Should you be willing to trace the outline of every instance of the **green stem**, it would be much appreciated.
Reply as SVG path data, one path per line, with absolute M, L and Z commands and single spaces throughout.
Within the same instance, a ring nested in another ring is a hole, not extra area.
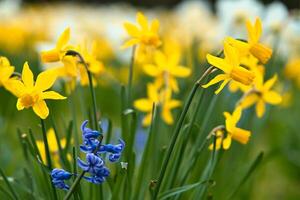
M 175 145 L 180 132 L 182 126 L 186 115 L 193 99 L 194 95 L 195 95 L 197 90 L 200 85 L 200 84 L 205 77 L 213 71 L 214 67 L 212 66 L 208 68 L 204 73 L 196 82 L 193 87 L 185 105 L 178 121 L 176 125 L 176 127 L 172 137 L 171 142 L 169 146 L 164 160 L 163 161 L 158 180 L 157 181 L 157 185 L 155 188 L 153 195 L 153 199 L 157 199 L 157 196 L 159 192 L 161 184 L 163 180 L 168 164 L 169 161 Z
M 47 166 L 49 170 L 52 170 L 52 164 L 50 152 L 49 147 L 49 145 L 46 132 L 45 123 L 43 119 L 41 119 L 42 132 L 43 136 L 44 145 L 46 154 Z M 54 197 L 54 199 L 58 199 L 56 191 L 51 181 L 51 176 L 49 176 L 50 180 L 50 184 L 51 184 Z
M 84 65 L 88 75 L 90 91 L 91 92 L 93 109 L 93 114 L 94 128 L 99 131 L 100 131 L 100 128 L 98 124 L 97 115 L 97 109 L 96 98 L 94 89 L 93 84 L 92 77 L 91 73 L 88 68 L 88 64 L 87 64 L 82 56 L 79 52 L 71 50 L 69 50 L 66 54 L 66 55 L 70 55 L 77 56 L 82 64 Z M 84 171 L 82 171 L 80 175 L 76 178 L 73 184 L 67 194 L 64 198 L 64 200 L 68 200 L 71 197 L 77 186 L 80 182 L 82 178 L 86 172 Z M 100 133 L 99 140 L 99 144 L 94 153 L 97 151 L 101 144 L 103 139 L 103 135 L 101 134 Z M 101 192 L 102 200 L 103 198 L 103 192 Z M 102 186 L 101 189 L 102 191 Z
M 128 107 L 131 107 L 131 98 L 133 77 L 133 71 L 135 58 L 136 46 L 133 46 L 132 51 L 131 59 L 129 68 L 128 81 L 127 96 L 128 94 L 127 99 L 127 103 Z

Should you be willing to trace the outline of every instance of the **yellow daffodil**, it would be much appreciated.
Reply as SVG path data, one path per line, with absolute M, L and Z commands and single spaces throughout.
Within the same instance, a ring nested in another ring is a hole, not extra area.
M 216 136 L 217 137 L 216 144 L 216 148 L 217 150 L 221 148 L 221 146 L 226 150 L 230 148 L 232 140 L 236 140 L 238 142 L 242 144 L 247 144 L 251 135 L 251 132 L 247 130 L 237 127 L 237 124 L 241 117 L 242 112 L 242 108 L 239 106 L 234 110 L 235 111 L 231 114 L 227 112 L 224 112 L 225 120 L 225 127 L 226 131 L 221 131 L 217 131 Z M 209 149 L 213 150 L 213 144 L 209 145 Z M 225 132 L 226 132 L 227 135 L 225 135 Z
M 61 167 L 60 160 L 59 149 L 55 134 L 54 129 L 52 128 L 47 131 L 47 138 L 49 146 L 49 150 L 51 155 L 51 158 L 53 162 L 54 167 L 59 168 Z M 39 151 L 41 155 L 41 160 L 42 158 L 43 163 L 47 164 L 46 153 L 44 143 L 42 140 L 37 140 L 36 143 Z M 64 148 L 65 148 L 66 144 L 66 139 L 64 138 L 60 140 L 61 147 Z M 69 153 L 67 156 L 68 160 L 71 160 L 71 156 Z
M 254 25 L 252 26 L 251 22 L 247 20 L 246 25 L 248 33 L 248 40 L 249 41 L 245 42 L 238 40 L 236 40 L 230 37 L 229 37 L 225 40 L 230 43 L 230 44 L 238 49 L 242 57 L 243 56 L 249 54 L 251 54 L 257 58 L 261 62 L 264 64 L 269 60 L 272 54 L 272 49 L 271 49 L 260 43 L 260 38 L 262 34 L 262 28 L 261 19 L 257 18 Z
M 172 93 L 171 89 L 164 89 L 162 92 L 162 97 L 161 95 L 162 101 L 161 99 L 162 105 L 162 112 L 161 114 L 163 119 L 166 123 L 170 125 L 174 123 L 174 120 L 172 115 L 171 110 L 180 106 L 181 106 L 181 102 L 177 100 L 172 99 Z
M 152 113 L 153 103 L 159 103 L 159 99 L 160 100 L 158 91 L 157 87 L 153 84 L 149 83 L 148 85 L 147 83 L 147 98 L 142 98 L 134 101 L 134 107 L 139 110 L 147 113 L 142 122 L 143 126 L 149 126 L 151 123 Z
M 124 28 L 125 28 L 127 32 L 132 38 L 125 42 L 122 46 L 122 48 L 127 48 L 138 44 L 152 47 L 156 48 L 161 45 L 161 41 L 158 35 L 159 25 L 159 21 L 155 18 L 149 25 L 148 19 L 141 12 L 137 12 L 136 19 L 140 27 L 140 28 L 131 23 L 125 22 L 124 24 Z
M 67 93 L 69 94 L 75 89 L 76 85 L 76 80 L 78 76 L 78 70 L 76 57 L 70 56 L 64 56 L 62 59 L 63 66 L 55 68 L 54 69 L 57 74 L 58 78 L 64 78 L 66 81 L 65 88 Z
M 12 82 L 13 94 L 18 98 L 17 105 L 17 110 L 23 110 L 24 108 L 28 108 L 32 107 L 34 112 L 41 118 L 44 119 L 49 115 L 49 110 L 46 104 L 45 99 L 53 99 L 58 100 L 66 98 L 57 93 L 53 91 L 45 91 L 51 88 L 55 81 L 57 76 L 53 70 L 48 70 L 41 73 L 37 76 L 36 82 L 34 82 L 34 77 L 32 71 L 31 71 L 27 62 L 24 63 L 22 74 L 22 80 L 15 80 Z
M 300 57 L 295 57 L 297 58 L 293 58 L 289 60 L 285 68 L 285 76 L 290 79 L 295 81 L 295 82 L 300 89 L 300 86 Z
M 224 44 L 224 49 L 225 59 L 221 58 L 208 54 L 207 57 L 208 63 L 221 70 L 225 73 L 223 74 L 219 74 L 208 83 L 202 86 L 202 87 L 206 88 L 217 83 L 221 81 L 223 81 L 219 88 L 214 92 L 217 94 L 224 88 L 227 83 L 231 81 L 235 81 L 240 83 L 244 85 L 250 85 L 255 77 L 254 73 L 250 71 L 245 68 L 240 66 L 240 62 L 239 55 L 236 48 L 233 47 L 226 42 Z
M 153 103 L 160 104 L 162 108 L 162 110 L 161 115 L 163 120 L 168 124 L 173 124 L 174 121 L 172 115 L 171 110 L 181 105 L 180 101 L 171 99 L 172 93 L 170 89 L 166 89 L 159 91 L 156 85 L 154 84 L 149 83 L 147 86 L 147 94 L 148 98 L 144 98 L 136 100 L 134 103 L 134 107 L 139 110 L 147 113 L 143 120 L 143 126 L 149 126 L 151 123 L 152 113 Z
M 12 66 L 10 64 L 9 60 L 5 57 L 0 57 L 0 87 L 2 86 L 6 89 L 10 91 L 11 89 L 11 83 L 13 79 L 11 77 L 13 73 L 15 68 Z
M 55 48 L 54 48 L 50 50 L 41 52 L 41 60 L 46 63 L 49 62 L 55 62 L 60 61 L 65 54 L 67 50 L 72 49 L 72 46 L 68 45 L 68 44 L 70 37 L 70 28 L 66 28 L 59 38 L 56 44 Z
M 84 60 L 88 67 L 88 70 L 93 74 L 97 76 L 102 74 L 104 71 L 104 65 L 102 62 L 97 59 L 97 49 L 95 43 L 95 41 L 92 46 L 91 52 L 90 53 L 85 43 L 81 46 L 79 48 L 79 53 L 83 56 Z M 79 67 L 84 67 L 82 63 L 78 63 L 79 65 Z
M 274 75 L 273 77 L 264 83 L 263 84 L 263 79 L 255 85 L 254 89 L 253 89 L 246 93 L 246 96 L 242 99 L 241 103 L 240 103 L 243 108 L 247 108 L 255 104 L 256 104 L 256 113 L 259 118 L 262 117 L 265 112 L 265 104 L 268 103 L 274 105 L 281 103 L 282 99 L 281 95 L 273 90 L 271 90 L 277 79 L 277 75 Z
M 160 51 L 156 51 L 154 55 L 154 60 L 155 64 L 148 64 L 143 66 L 143 68 L 144 72 L 148 75 L 156 78 L 155 83 L 159 89 L 163 85 L 167 88 L 171 88 L 173 91 L 178 92 L 179 90 L 178 84 L 176 78 L 178 77 L 183 78 L 188 76 L 191 74 L 191 70 L 189 68 L 179 65 L 180 59 L 180 55 L 176 53 L 172 53 L 166 54 Z

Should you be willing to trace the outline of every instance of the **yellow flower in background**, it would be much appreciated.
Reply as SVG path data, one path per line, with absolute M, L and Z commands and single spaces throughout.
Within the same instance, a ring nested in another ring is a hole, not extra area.
M 134 102 L 134 107 L 139 110 L 147 113 L 142 122 L 143 126 L 148 126 L 151 124 L 152 114 L 153 103 L 155 103 L 161 105 L 162 109 L 161 114 L 163 120 L 168 124 L 173 124 L 174 120 L 172 115 L 171 110 L 180 106 L 181 102 L 177 100 L 172 99 L 172 91 L 169 89 L 164 89 L 159 91 L 159 89 L 155 84 L 151 83 L 147 84 L 147 98 L 142 98 L 135 101 Z
M 155 78 L 155 84 L 156 84 L 158 88 L 164 86 L 171 89 L 175 92 L 178 92 L 179 90 L 178 84 L 176 78 L 184 78 L 190 75 L 192 70 L 188 68 L 183 66 L 179 65 L 180 59 L 180 54 L 173 52 L 171 54 L 171 52 L 167 54 L 160 51 L 156 51 L 154 55 L 154 63 L 156 64 L 147 64 L 143 66 L 143 69 L 146 74 Z
M 54 167 L 59 168 L 61 167 L 60 162 L 59 148 L 58 145 L 53 127 L 47 131 L 47 138 L 49 146 L 49 150 L 51 155 L 51 158 L 53 162 Z M 41 158 L 44 164 L 47 164 L 46 153 L 44 143 L 42 140 L 38 140 L 36 141 L 37 147 L 41 155 Z M 65 148 L 66 144 L 66 139 L 64 138 L 60 140 L 61 147 L 64 148 Z M 67 156 L 68 160 L 71 160 L 71 156 L 69 153 Z
M 247 95 L 243 98 L 240 104 L 243 108 L 247 108 L 255 104 L 256 104 L 256 113 L 259 118 L 261 118 L 265 112 L 265 105 L 266 103 L 274 105 L 281 103 L 282 99 L 281 95 L 275 91 L 271 89 L 275 83 L 277 79 L 277 75 L 275 75 L 264 83 L 262 78 L 261 81 L 256 84 L 254 90 L 250 90 Z
M 272 54 L 272 49 L 271 49 L 260 43 L 260 38 L 262 34 L 262 26 L 261 19 L 257 18 L 254 25 L 253 26 L 249 20 L 247 20 L 246 24 L 248 35 L 248 41 L 246 42 L 234 39 L 230 37 L 226 38 L 226 41 L 238 49 L 241 55 L 244 56 L 248 54 L 250 54 L 257 58 L 261 62 L 264 64 L 269 60 Z
M 153 103 L 159 103 L 160 99 L 159 96 L 158 89 L 154 84 L 148 83 L 147 86 L 147 98 L 142 98 L 134 101 L 134 107 L 139 110 L 147 113 L 142 122 L 143 126 L 148 126 L 151 124 L 152 114 Z
M 34 82 L 34 77 L 32 71 L 31 71 L 27 62 L 25 62 L 23 67 L 22 76 L 22 80 L 14 80 L 11 85 L 13 89 L 11 92 L 18 98 L 17 105 L 17 110 L 23 110 L 24 108 L 28 108 L 32 107 L 36 115 L 43 119 L 47 118 L 49 114 L 49 110 L 45 101 L 45 99 L 52 99 L 59 100 L 67 98 L 62 96 L 56 92 L 52 91 L 45 91 L 52 87 L 57 77 L 56 73 L 52 70 L 48 70 L 40 73 L 37 77 L 36 82 Z
M 5 57 L 0 56 L 0 88 L 2 85 L 5 89 L 10 90 L 11 90 L 10 86 L 13 79 L 11 77 L 13 73 L 15 68 L 12 66 L 10 64 L 9 60 Z
M 62 59 L 63 66 L 52 69 L 57 73 L 58 78 L 64 78 L 66 82 L 65 87 L 67 94 L 69 94 L 75 89 L 76 85 L 76 80 L 78 77 L 79 71 L 78 73 L 77 61 L 76 57 L 72 56 L 64 56 Z
M 46 63 L 49 62 L 55 62 L 60 61 L 65 54 L 67 50 L 74 48 L 68 44 L 70 37 L 70 28 L 66 28 L 59 38 L 56 44 L 55 48 L 52 49 L 47 51 L 42 51 L 41 54 L 41 60 Z
M 112 45 L 107 38 L 102 37 L 98 37 L 94 40 L 93 45 L 94 56 L 99 60 L 104 60 L 102 61 L 110 60 L 114 58 L 115 58 L 115 53 L 113 49 Z
M 122 46 L 123 49 L 126 48 L 139 44 L 139 45 L 143 45 L 152 47 L 156 48 L 160 46 L 161 45 L 161 41 L 158 34 L 159 28 L 159 22 L 156 18 L 150 23 L 152 24 L 149 23 L 147 17 L 142 14 L 144 13 L 138 12 L 136 16 L 136 19 L 140 27 L 134 25 L 134 24 L 126 22 L 124 24 L 124 28 L 125 28 L 127 32 L 132 38 L 125 42 Z
M 242 144 L 247 144 L 251 135 L 251 132 L 247 130 L 237 127 L 237 123 L 238 123 L 241 117 L 242 113 L 242 109 L 239 105 L 238 108 L 237 106 L 232 114 L 231 114 L 227 112 L 224 112 L 225 120 L 225 127 L 227 135 L 226 136 L 224 131 L 217 131 L 216 136 L 217 137 L 216 144 L 216 148 L 217 150 L 221 148 L 221 146 L 226 150 L 230 148 L 232 140 L 236 140 L 238 142 Z M 213 150 L 213 144 L 209 145 L 209 149 Z
M 97 59 L 97 49 L 94 42 L 93 43 L 91 51 L 90 53 L 89 50 L 87 47 L 86 43 L 83 43 L 80 47 L 79 45 L 78 50 L 81 55 L 84 59 L 84 60 L 87 65 L 88 69 L 91 73 L 95 77 L 100 75 L 104 73 L 105 70 L 104 65 L 102 62 Z M 88 75 L 86 69 L 85 65 L 79 62 L 77 64 L 79 71 L 80 82 L 82 86 L 86 86 L 89 85 Z M 96 78 L 93 78 L 93 85 L 95 86 L 97 85 Z
M 300 88 L 300 57 L 295 57 L 297 58 L 293 58 L 289 60 L 285 68 L 285 69 L 284 73 L 286 77 L 290 79 L 295 81 L 298 87 Z
M 255 74 L 245 68 L 240 66 L 240 58 L 236 48 L 233 47 L 226 42 L 224 44 L 224 49 L 225 59 L 221 58 L 208 54 L 207 57 L 208 63 L 221 70 L 225 73 L 223 74 L 219 74 L 208 83 L 204 85 L 201 86 L 205 88 L 206 88 L 217 83 L 221 81 L 223 81 L 219 88 L 214 92 L 217 94 L 225 87 L 227 83 L 231 81 L 235 81 L 240 83 L 244 85 L 250 85 L 255 77 Z
M 172 99 L 172 93 L 171 89 L 163 89 L 162 92 L 161 96 L 162 112 L 161 111 L 162 119 L 169 125 L 170 125 L 174 123 L 174 120 L 172 115 L 171 110 L 180 106 L 181 106 L 181 102 L 178 100 Z

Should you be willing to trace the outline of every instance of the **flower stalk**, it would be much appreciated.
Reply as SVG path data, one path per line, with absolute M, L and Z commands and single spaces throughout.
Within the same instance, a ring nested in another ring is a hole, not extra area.
M 163 161 L 156 187 L 155 188 L 153 194 L 152 199 L 157 199 L 157 196 L 159 192 L 161 184 L 164 178 L 165 174 L 171 155 L 173 151 L 180 132 L 182 126 L 187 113 L 189 108 L 196 93 L 196 92 L 200 85 L 203 79 L 213 71 L 215 67 L 211 66 L 210 66 L 196 82 L 193 87 L 188 98 L 186 103 L 184 106 L 183 111 L 182 111 L 174 132 L 171 142 L 168 148 L 167 152 Z

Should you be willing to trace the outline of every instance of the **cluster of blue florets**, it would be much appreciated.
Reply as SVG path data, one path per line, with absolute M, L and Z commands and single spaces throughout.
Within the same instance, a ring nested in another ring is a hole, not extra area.
M 86 153 L 86 159 L 87 160 L 83 161 L 79 158 L 77 158 L 77 165 L 84 171 L 90 175 L 82 177 L 87 181 L 95 184 L 99 184 L 105 181 L 106 177 L 110 175 L 109 169 L 105 166 L 105 162 L 101 156 L 102 155 L 108 153 L 108 158 L 110 162 L 117 162 L 121 156 L 125 146 L 125 142 L 121 139 L 119 139 L 119 144 L 114 145 L 110 144 L 102 145 L 98 138 L 101 134 L 99 131 L 93 130 L 87 127 L 87 120 L 82 123 L 81 127 L 83 143 L 80 147 L 80 150 L 84 153 Z M 69 180 L 72 176 L 78 176 L 75 174 L 73 174 L 63 169 L 53 169 L 51 173 L 52 181 L 53 185 L 59 189 L 68 190 L 69 186 L 65 182 L 65 180 Z

